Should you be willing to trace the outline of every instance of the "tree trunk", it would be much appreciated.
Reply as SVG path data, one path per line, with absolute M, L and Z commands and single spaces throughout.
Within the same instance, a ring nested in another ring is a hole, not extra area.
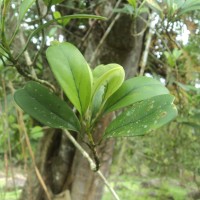
M 65 135 L 59 130 L 49 129 L 41 141 L 38 149 L 36 162 L 43 179 L 46 184 L 52 200 L 100 200 L 102 197 L 104 184 L 98 176 L 91 170 L 87 161 L 74 147 Z M 99 49 L 93 65 L 100 63 L 106 64 L 111 63 L 117 63 L 122 65 L 125 69 L 128 77 L 132 76 L 136 73 L 143 45 L 143 33 L 136 36 L 135 33 L 139 33 L 146 26 L 142 20 L 137 20 L 136 22 L 127 15 L 121 15 L 118 19 L 105 39 Z M 21 196 L 21 200 L 47 200 L 48 198 L 37 177 L 33 168 L 28 175 L 28 179 Z M 107 177 L 109 173 L 109 169 L 112 162 L 112 155 L 114 147 L 114 139 L 110 139 L 103 142 L 97 149 L 101 163 L 100 171 Z M 101 29 L 100 25 L 96 24 L 86 43 L 87 48 L 85 54 L 88 61 L 98 45 L 99 39 L 99 29 Z M 97 128 L 95 135 L 96 141 L 100 138 L 104 130 L 111 120 L 112 114 L 103 117 Z M 77 135 L 72 133 L 88 153 L 90 151 L 87 146 L 79 140 Z M 114 6 L 113 5 L 109 1 L 104 3 Z

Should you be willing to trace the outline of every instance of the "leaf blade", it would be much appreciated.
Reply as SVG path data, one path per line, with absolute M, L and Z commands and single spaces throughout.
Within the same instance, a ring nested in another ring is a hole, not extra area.
M 125 107 L 137 102 L 137 101 L 141 101 L 150 98 L 154 96 L 165 94 L 169 94 L 169 92 L 167 88 L 158 81 L 154 79 L 142 76 L 143 77 L 137 77 L 126 80 L 118 90 L 109 98 L 107 103 L 106 103 L 104 112 L 106 113 Z
M 94 93 L 103 85 L 107 85 L 106 94 L 105 92 L 104 99 L 106 100 L 120 87 L 124 80 L 125 74 L 123 67 L 117 64 L 110 64 L 106 65 L 101 65 L 94 69 L 96 70 L 93 71 L 94 81 L 94 89 L 93 93 Z
M 143 101 L 137 103 L 130 108 L 124 112 L 114 120 L 113 120 L 107 128 L 104 135 L 104 138 L 113 137 L 124 137 L 131 136 L 142 135 L 158 128 L 172 120 L 172 119 L 176 117 L 177 113 L 176 107 L 175 107 L 173 103 L 174 97 L 170 95 L 159 95 Z
M 63 101 L 52 93 L 45 87 L 35 82 L 31 81 L 26 84 L 24 88 L 21 89 L 16 91 L 14 95 L 15 102 L 26 112 L 34 118 L 46 125 L 55 128 L 66 128 L 66 129 L 75 131 L 79 132 L 80 130 L 80 126 L 78 118 L 76 116 L 67 104 L 67 103 Z
M 92 81 L 92 77 L 90 69 L 85 59 L 78 49 L 73 45 L 69 43 L 65 42 L 66 43 L 61 43 L 57 45 L 52 46 L 48 48 L 46 53 L 48 62 L 49 62 L 52 71 L 55 77 L 63 90 L 72 103 L 82 116 L 85 113 L 88 107 L 90 101 L 91 95 Z
M 94 81 L 92 93 L 92 112 L 94 116 L 99 110 L 101 106 L 102 109 L 104 105 L 108 98 L 116 91 L 117 91 L 122 84 L 124 80 L 125 74 L 123 67 L 117 64 L 113 64 L 115 63 L 111 64 L 105 65 L 100 65 L 95 68 L 93 72 Z

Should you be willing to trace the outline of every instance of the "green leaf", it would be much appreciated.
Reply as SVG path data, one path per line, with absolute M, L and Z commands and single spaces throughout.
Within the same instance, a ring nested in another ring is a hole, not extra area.
M 104 138 L 113 137 L 117 137 L 136 136 L 143 135 L 162 126 L 170 121 L 177 116 L 177 112 L 176 108 L 173 103 L 174 97 L 170 95 L 159 95 L 161 96 L 156 96 L 146 100 L 137 103 L 130 107 L 113 121 L 110 124 L 107 128 L 104 135 Z
M 166 51 L 165 50 L 164 54 L 167 60 L 167 64 L 171 67 L 174 67 L 176 64 L 176 60 L 171 52 L 170 53 Z
M 96 67 L 93 71 L 94 83 L 93 82 L 92 94 L 91 110 L 92 114 L 92 118 L 95 118 L 96 113 L 100 114 L 102 113 L 103 105 L 104 107 L 105 103 L 110 96 L 120 87 L 124 80 L 125 73 L 123 67 L 117 64 L 110 64 L 106 65 L 100 65 Z
M 167 88 L 160 82 L 152 78 L 144 77 L 137 77 L 126 80 L 118 90 L 110 97 L 106 103 L 105 107 L 104 112 L 109 112 L 128 106 L 138 101 L 144 100 L 152 97 L 164 94 L 168 94 L 169 92 Z
M 55 128 L 65 128 L 69 130 L 77 131 L 78 132 L 80 131 L 80 127 L 79 120 L 71 109 L 67 104 L 67 103 L 63 101 L 48 90 L 47 88 L 36 82 L 31 81 L 26 84 L 24 88 L 16 91 L 14 95 L 14 98 L 17 104 L 27 113 L 42 123 L 48 126 Z
M 61 13 L 59 11 L 55 11 L 54 13 L 53 11 L 53 15 L 55 19 L 56 19 L 58 24 L 65 26 L 66 25 L 70 22 L 70 19 L 62 19 Z
M 42 127 L 38 126 L 36 126 L 32 128 L 31 127 L 30 134 L 31 139 L 35 139 L 36 140 L 42 137 L 43 135 L 43 131 Z
M 56 19 L 58 19 L 62 17 L 60 12 L 59 11 L 55 11 L 54 13 L 53 11 L 53 17 Z M 58 24 L 59 23 L 63 22 L 61 20 L 57 20 Z
M 95 68 L 93 72 L 94 80 L 93 94 L 102 86 L 104 86 L 105 87 L 104 100 L 107 100 L 122 84 L 124 80 L 125 74 L 123 67 L 117 64 L 110 64 L 106 65 L 100 65 Z
M 73 45 L 66 42 L 55 45 L 48 48 L 46 53 L 48 62 L 49 62 L 50 66 L 55 77 L 65 93 L 70 100 L 82 116 L 86 111 L 90 102 L 91 97 L 92 77 L 91 71 L 85 59 L 78 49 Z
M 175 48 L 172 53 L 174 58 L 177 59 L 182 55 L 183 51 L 181 50 L 177 50 L 179 49 Z
M 135 9 L 136 9 L 137 5 L 137 1 L 135 0 L 127 0 L 130 5 Z

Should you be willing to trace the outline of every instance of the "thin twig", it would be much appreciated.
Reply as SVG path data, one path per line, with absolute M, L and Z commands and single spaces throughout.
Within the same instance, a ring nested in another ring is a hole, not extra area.
M 64 131 L 67 136 L 69 139 L 73 144 L 81 153 L 88 161 L 90 165 L 91 170 L 94 171 L 96 170 L 96 165 L 94 161 L 93 161 L 89 155 L 80 145 L 68 131 L 68 130 L 65 129 Z M 97 171 L 96 171 L 99 176 L 103 181 L 104 183 L 110 191 L 115 199 L 116 200 L 120 200 L 120 199 L 115 191 L 111 186 L 100 170 L 99 170 Z
M 48 200 L 51 200 L 51 191 L 49 191 L 45 183 L 43 178 L 42 177 L 36 164 L 35 158 L 31 145 L 27 131 L 25 124 L 24 125 L 23 115 L 22 111 L 17 107 L 16 106 L 16 110 L 19 116 L 19 120 L 21 125 L 20 127 L 24 133 L 25 137 L 25 139 L 29 152 L 31 158 L 33 163 L 35 172 L 38 179 L 41 185 L 44 190 Z M 14 89 L 12 85 L 13 84 L 9 84 L 9 86 L 13 94 L 14 94 Z
M 5 145 L 8 145 L 8 156 L 6 152 L 5 156 L 6 156 L 5 158 L 7 162 L 6 163 L 6 185 L 7 183 L 7 179 L 9 167 L 10 169 L 12 180 L 14 187 L 16 189 L 16 182 L 15 179 L 13 167 L 12 160 L 12 153 L 11 136 L 12 138 L 10 128 L 8 125 L 8 103 L 6 93 L 6 84 L 5 80 L 2 80 L 2 85 L 4 96 L 4 110 L 5 114 L 3 116 L 3 131 L 7 136 L 7 144 Z M 16 194 L 16 190 L 15 189 L 15 192 Z M 8 158 L 9 156 L 9 160 Z
M 141 67 L 140 71 L 140 75 L 143 75 L 144 73 L 147 61 L 150 47 L 152 39 L 153 33 L 154 33 L 155 23 L 153 19 L 154 19 L 155 13 L 152 13 L 150 16 L 150 20 L 151 22 L 149 28 L 149 33 L 148 31 L 145 47 L 145 49 L 142 56 L 140 65 Z
M 45 33 L 43 28 L 41 31 L 41 35 L 42 37 L 40 47 L 35 56 L 33 59 L 32 66 L 34 66 L 36 62 L 44 47 L 45 43 Z M 40 20 L 39 21 L 39 26 L 42 26 L 43 25 L 43 21 L 41 12 L 38 0 L 36 0 L 36 6 L 38 14 Z
M 36 164 L 35 157 L 31 147 L 30 141 L 25 127 L 24 125 L 24 130 L 25 138 L 29 152 L 33 163 L 35 172 L 38 179 L 42 187 L 43 188 L 48 199 L 49 200 L 51 200 L 51 196 L 50 192 L 52 191 L 49 192 L 47 187 L 45 183 L 43 177 L 42 179 L 41 173 L 40 173 L 38 168 Z M 22 113 L 18 108 L 18 112 L 22 115 Z

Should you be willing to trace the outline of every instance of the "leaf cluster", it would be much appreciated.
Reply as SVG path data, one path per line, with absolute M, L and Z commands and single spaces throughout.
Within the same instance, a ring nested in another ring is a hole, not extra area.
M 128 107 L 128 108 L 112 121 L 105 131 L 104 138 L 110 137 L 127 136 L 142 135 L 150 131 L 159 127 L 173 119 L 178 114 L 173 103 L 174 97 L 170 95 L 168 90 L 160 82 L 150 78 L 144 77 L 138 77 L 129 79 L 124 81 L 125 74 L 123 67 L 117 64 L 99 65 L 93 71 L 89 66 L 80 51 L 72 44 L 66 42 L 64 43 L 56 43 L 47 49 L 46 55 L 52 71 L 59 84 L 68 98 L 74 106 L 78 112 L 77 116 L 67 104 L 56 96 L 46 88 L 38 83 L 32 82 L 27 83 L 23 89 L 18 90 L 15 94 L 15 100 L 22 109 L 41 122 L 49 126 L 57 128 L 63 128 L 83 133 L 87 133 L 90 137 L 95 127 L 100 118 L 107 113 Z

